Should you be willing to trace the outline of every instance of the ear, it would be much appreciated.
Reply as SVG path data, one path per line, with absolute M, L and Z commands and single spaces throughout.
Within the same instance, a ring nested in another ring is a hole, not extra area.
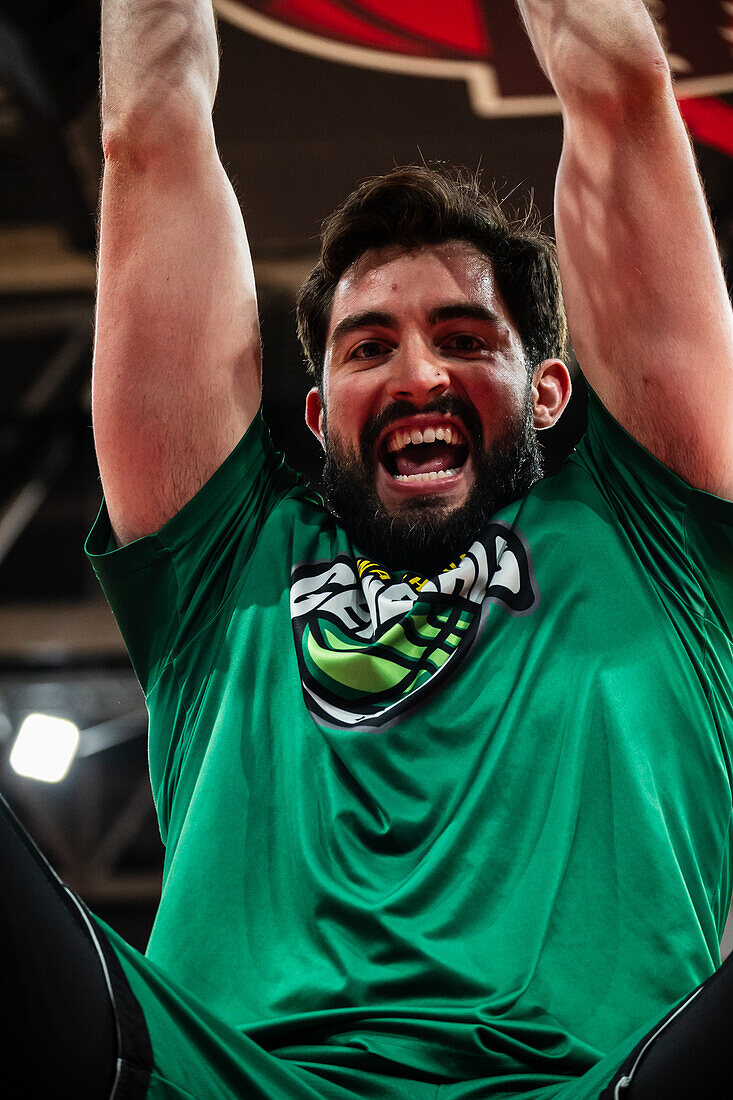
M 325 439 L 323 431 L 323 423 L 324 417 L 322 401 L 320 392 L 317 387 L 313 387 L 308 393 L 306 398 L 305 415 L 305 419 L 307 426 L 320 442 L 325 451 Z
M 572 386 L 569 372 L 565 364 L 558 359 L 548 359 L 540 363 L 535 370 L 532 381 L 533 421 L 536 429 L 541 430 L 551 427 L 561 416 L 571 396 Z

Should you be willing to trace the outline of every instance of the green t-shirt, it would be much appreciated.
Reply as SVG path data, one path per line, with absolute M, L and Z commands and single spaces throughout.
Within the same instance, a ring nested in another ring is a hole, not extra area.
M 555 1088 L 586 1073 L 604 1054 L 655 1020 L 715 969 L 730 899 L 731 750 L 733 746 L 733 505 L 689 487 L 634 442 L 591 395 L 588 432 L 563 469 L 498 514 L 483 536 L 436 580 L 389 573 L 360 555 L 311 489 L 274 452 L 260 417 L 210 481 L 159 533 L 114 550 L 104 509 L 87 548 L 119 623 L 149 704 L 152 787 L 166 849 L 163 893 L 147 957 L 221 1019 L 282 1058 L 307 1066 L 358 1065 L 441 1083 L 484 1078 L 484 1097 Z

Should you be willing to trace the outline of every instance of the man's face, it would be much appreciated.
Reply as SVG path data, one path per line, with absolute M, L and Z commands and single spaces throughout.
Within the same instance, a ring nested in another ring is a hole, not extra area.
M 360 549 L 390 565 L 433 573 L 469 546 L 497 508 L 522 494 L 542 474 L 532 421 L 532 393 L 522 343 L 496 287 L 490 262 L 472 246 L 461 241 L 407 251 L 395 248 L 368 251 L 343 276 L 335 291 L 326 345 L 322 409 L 319 397 L 311 393 L 306 418 L 326 449 L 324 488 L 327 501 Z

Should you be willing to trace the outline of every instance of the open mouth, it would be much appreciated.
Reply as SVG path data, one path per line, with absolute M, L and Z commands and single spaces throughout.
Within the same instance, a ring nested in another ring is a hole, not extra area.
M 445 421 L 419 426 L 406 425 L 392 429 L 385 435 L 378 450 L 380 461 L 391 478 L 402 484 L 415 486 L 448 479 L 457 475 L 467 460 L 470 452 L 470 445 L 464 433 L 456 424 Z

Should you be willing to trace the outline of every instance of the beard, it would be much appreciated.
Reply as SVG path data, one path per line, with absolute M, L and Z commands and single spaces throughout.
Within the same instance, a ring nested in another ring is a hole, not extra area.
M 542 459 L 533 424 L 531 381 L 529 377 L 523 407 L 517 416 L 505 424 L 502 433 L 488 448 L 484 446 L 482 428 L 477 414 L 467 402 L 447 394 L 418 410 L 408 402 L 397 402 L 367 422 L 360 437 L 360 456 L 328 433 L 327 419 L 324 414 L 325 462 L 321 487 L 327 506 L 340 521 L 355 547 L 391 570 L 411 570 L 428 577 L 436 575 L 477 539 L 498 509 L 522 497 L 543 474 Z M 460 416 L 471 437 L 475 481 L 463 504 L 449 505 L 437 494 L 418 495 L 388 511 L 375 490 L 375 443 L 386 427 L 395 419 L 420 413 Z

